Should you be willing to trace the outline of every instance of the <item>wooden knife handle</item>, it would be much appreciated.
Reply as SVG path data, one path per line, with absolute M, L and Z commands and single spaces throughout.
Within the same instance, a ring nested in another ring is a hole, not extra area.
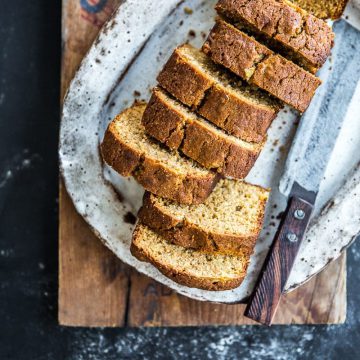
M 245 311 L 245 316 L 266 325 L 271 325 L 276 310 L 293 265 L 301 243 L 307 229 L 313 208 L 311 204 L 297 197 L 290 198 L 290 200 L 283 219 L 276 234 L 272 245 L 264 264 L 252 295 Z

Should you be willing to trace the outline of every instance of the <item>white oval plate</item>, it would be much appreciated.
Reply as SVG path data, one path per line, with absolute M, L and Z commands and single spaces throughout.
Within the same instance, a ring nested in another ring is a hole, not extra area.
M 249 295 L 279 223 L 280 214 L 284 210 L 286 203 L 277 188 L 286 155 L 298 122 L 297 114 L 288 109 L 282 111 L 269 130 L 269 137 L 266 147 L 246 180 L 273 189 L 267 210 L 264 228 L 256 246 L 247 277 L 239 288 L 230 291 L 212 292 L 180 286 L 164 276 L 150 264 L 141 262 L 134 258 L 129 251 L 133 226 L 129 220 L 132 214 L 136 214 L 141 204 L 143 189 L 131 179 L 121 177 L 103 165 L 99 152 L 99 144 L 108 123 L 116 114 L 132 104 L 135 98 L 146 100 L 150 97 L 150 90 L 156 83 L 157 74 L 176 46 L 187 41 L 199 47 L 213 24 L 215 0 L 202 1 L 189 0 L 178 5 L 178 0 L 160 0 L 153 2 L 143 0 L 123 1 L 110 21 L 106 24 L 84 60 L 70 86 L 64 103 L 60 136 L 60 167 L 68 191 L 78 212 L 83 216 L 97 235 L 121 260 L 176 291 L 194 299 L 227 303 L 243 301 Z M 310 230 L 307 239 L 302 246 L 286 289 L 292 289 L 302 284 L 340 255 L 343 248 L 350 243 L 354 235 L 354 229 L 341 238 L 330 239 L 319 225 L 321 217 Z M 333 196 L 344 176 L 355 163 L 354 155 L 360 144 L 360 135 L 349 138 L 347 134 L 360 134 L 360 124 L 352 114 L 358 110 L 354 105 L 346 121 L 334 154 L 335 159 L 340 153 L 344 162 L 329 168 L 319 198 L 318 209 Z M 332 224 L 331 233 L 342 228 L 342 222 Z M 184 8 L 192 8 L 192 15 Z

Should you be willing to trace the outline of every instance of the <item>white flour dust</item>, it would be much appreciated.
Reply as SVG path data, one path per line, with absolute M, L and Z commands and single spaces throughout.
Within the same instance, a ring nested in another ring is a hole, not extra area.
M 12 179 L 19 173 L 31 167 L 32 163 L 36 160 L 41 158 L 38 154 L 30 154 L 28 149 L 24 149 L 20 154 L 16 154 L 8 163 L 4 168 L 0 176 L 0 189 L 5 187 L 9 182 Z M 1 102 L 1 96 L 0 98 L 0 104 Z

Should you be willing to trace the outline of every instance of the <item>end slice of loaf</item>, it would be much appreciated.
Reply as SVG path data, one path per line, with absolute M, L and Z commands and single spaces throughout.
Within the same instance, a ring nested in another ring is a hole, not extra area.
M 266 136 L 266 131 L 277 114 L 281 106 L 278 102 L 268 96 L 265 92 L 255 89 L 233 76 L 229 76 L 205 55 L 199 50 L 189 45 L 182 45 L 175 50 L 158 77 L 158 81 L 161 87 L 165 89 L 174 97 L 197 112 L 202 116 L 227 132 L 246 141 L 255 142 L 262 142 Z
M 123 176 L 132 176 L 147 190 L 162 197 L 186 204 L 201 203 L 208 197 L 218 180 L 216 173 L 202 168 L 190 159 L 183 158 L 176 152 L 170 152 L 146 136 L 144 128 L 140 122 L 147 104 L 137 104 L 120 114 L 111 122 L 106 131 L 101 147 L 103 158 L 106 163 Z
M 205 120 L 196 115 L 183 105 L 169 96 L 165 91 L 159 88 L 155 88 L 143 116 L 142 121 L 147 133 L 166 145 L 172 149 L 179 150 L 208 169 L 214 169 L 223 175 L 239 179 L 245 178 L 253 166 L 258 156 L 264 145 L 264 143 L 259 144 L 246 142 L 231 135 L 228 135 Z
M 250 30 L 255 34 L 260 35 L 284 55 L 290 58 L 311 72 L 314 73 L 323 65 L 330 54 L 334 39 L 334 34 L 332 30 L 325 21 L 317 18 L 289 1 L 269 0 L 259 0 L 255 1 L 243 0 L 220 0 L 216 6 L 218 13 L 229 19 L 234 23 L 240 22 L 240 26 Z M 317 2 L 312 0 L 313 3 Z
M 186 286 L 215 291 L 232 289 L 238 287 L 241 283 L 245 276 L 249 261 L 249 256 L 237 256 L 217 254 L 206 254 L 179 246 L 170 244 L 162 237 L 146 226 L 138 223 L 134 231 L 130 250 L 133 255 L 140 260 L 148 262 L 152 264 L 173 281 Z
M 144 194 L 143 206 L 138 213 L 140 221 L 148 226 L 161 235 L 170 242 L 183 247 L 195 249 L 207 252 L 215 252 L 235 254 L 240 253 L 250 255 L 253 251 L 254 246 L 262 227 L 266 204 L 269 196 L 269 190 L 240 181 L 226 179 L 222 179 L 215 188 L 213 192 L 203 204 L 186 206 L 175 203 L 155 196 L 149 193 Z
M 255 85 L 271 94 L 287 104 L 302 112 L 306 110 L 310 103 L 314 95 L 316 90 L 321 83 L 320 79 L 292 62 L 279 55 L 274 53 L 268 48 L 238 29 L 222 20 L 218 20 L 203 47 L 203 51 L 212 58 L 212 60 L 228 69 L 245 80 Z

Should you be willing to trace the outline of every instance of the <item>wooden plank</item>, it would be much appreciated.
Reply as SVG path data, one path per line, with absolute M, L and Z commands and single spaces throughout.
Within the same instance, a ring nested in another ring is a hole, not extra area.
M 73 326 L 121 326 L 125 325 L 128 288 L 128 278 L 126 267 L 108 250 L 101 243 L 91 231 L 85 222 L 76 212 L 71 200 L 62 184 L 60 184 L 59 211 L 59 324 Z M 61 93 L 63 97 L 68 86 L 83 57 L 96 36 L 102 24 L 120 1 L 108 1 L 103 10 L 95 14 L 88 13 L 80 7 L 80 0 L 63 1 L 63 43 L 62 66 Z
M 271 248 L 262 268 L 251 298 L 245 311 L 245 316 L 250 318 L 265 325 L 271 325 L 279 304 L 294 263 L 308 226 L 313 209 L 313 205 L 298 197 L 294 196 L 289 200 L 288 205 L 276 234 Z M 295 235 L 295 239 L 289 239 L 289 234 Z M 301 215 L 296 217 L 297 213 Z
M 102 245 L 76 211 L 64 187 L 60 184 L 59 213 L 59 321 L 61 325 L 76 326 L 140 326 L 185 326 L 218 325 L 237 325 L 254 324 L 251 320 L 243 317 L 244 305 L 227 305 L 203 303 L 178 295 L 169 289 L 127 267 Z M 275 318 L 275 324 L 292 324 L 340 323 L 345 320 L 346 308 L 346 258 L 344 256 L 332 264 L 322 273 L 300 288 L 285 296 L 280 305 L 280 309 Z M 122 0 L 108 0 L 100 11 L 96 12 L 87 11 L 80 6 L 80 0 L 63 0 L 63 47 L 62 70 L 62 97 L 81 60 L 96 36 L 102 24 Z M 94 7 L 101 2 L 93 0 L 88 0 L 84 3 Z
M 243 316 L 245 305 L 230 305 L 203 303 L 178 295 L 166 287 L 147 277 L 134 273 L 131 278 L 130 304 L 128 318 L 128 325 L 136 327 L 141 326 L 168 326 L 227 325 L 252 325 L 257 323 Z M 327 269 L 312 279 L 306 284 L 286 295 L 282 299 L 272 324 L 321 324 L 344 323 L 346 315 L 346 276 L 344 276 L 346 269 L 346 253 L 339 259 L 331 263 Z
M 125 265 L 108 250 L 102 244 L 96 237 L 82 218 L 77 214 L 70 198 L 61 185 L 60 196 L 60 213 L 59 254 L 59 323 L 63 325 L 74 326 L 124 326 L 126 317 L 128 277 Z

